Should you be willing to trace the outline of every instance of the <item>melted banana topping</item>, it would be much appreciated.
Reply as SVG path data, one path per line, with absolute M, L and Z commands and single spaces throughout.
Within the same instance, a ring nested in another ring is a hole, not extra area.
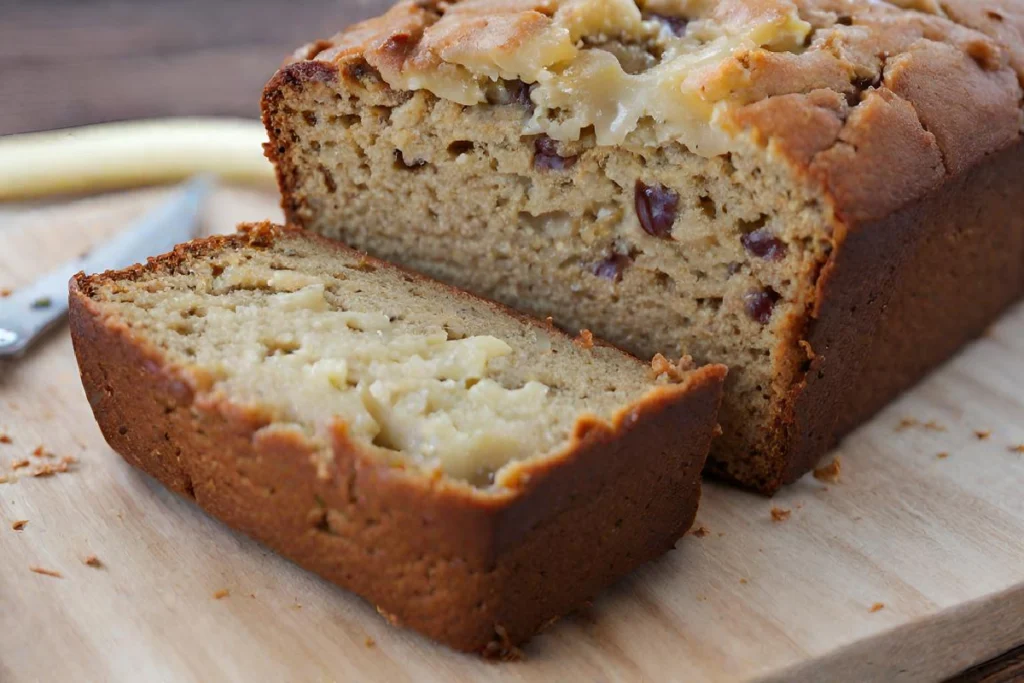
M 795 52 L 801 50 L 811 29 L 791 0 L 767 0 L 758 4 L 733 0 L 649 0 L 638 5 L 634 0 L 554 0 L 527 3 L 515 0 L 482 0 L 452 4 L 440 19 L 426 30 L 418 56 L 395 65 L 380 65 L 383 78 L 395 89 L 428 91 L 459 104 L 474 105 L 487 102 L 488 85 L 499 79 L 518 80 L 534 85 L 530 94 L 534 108 L 526 133 L 544 134 L 561 141 L 575 141 L 592 126 L 598 145 L 620 145 L 644 120 L 650 123 L 658 142 L 678 139 L 695 152 L 709 157 L 729 151 L 730 136 L 715 123 L 719 108 L 742 103 L 750 75 L 743 65 L 743 54 L 758 50 Z

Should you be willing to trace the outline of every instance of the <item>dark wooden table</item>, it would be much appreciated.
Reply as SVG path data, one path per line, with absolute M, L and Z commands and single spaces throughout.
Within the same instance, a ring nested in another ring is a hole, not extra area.
M 391 2 L 383 0 L 0 0 L 0 134 L 50 129 L 90 123 L 166 115 L 232 115 L 257 117 L 260 90 L 284 58 L 300 45 L 317 37 L 328 37 L 348 23 L 377 14 Z
M 283 59 L 302 43 L 331 35 L 345 24 L 379 13 L 391 0 L 93 0 L 0 0 L 0 134 L 52 129 L 99 122 L 172 115 L 228 115 L 257 117 L 260 89 Z M 956 683 L 1007 683 L 1024 680 L 1024 647 L 955 678 Z

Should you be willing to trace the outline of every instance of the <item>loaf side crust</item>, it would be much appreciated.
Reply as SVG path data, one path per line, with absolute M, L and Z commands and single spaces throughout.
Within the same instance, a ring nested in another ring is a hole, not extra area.
M 788 465 L 782 483 L 791 483 L 810 470 L 837 441 L 885 407 L 890 401 L 985 332 L 988 326 L 1024 295 L 1024 142 L 1020 140 L 946 182 L 942 187 L 885 218 L 844 231 L 837 249 L 818 281 L 817 306 L 810 316 L 805 335 L 812 359 L 802 380 L 793 386 L 789 412 L 779 421 L 784 430 L 779 452 Z
M 700 495 L 700 474 L 715 427 L 725 369 L 719 366 L 694 371 L 682 384 L 660 387 L 624 411 L 609 425 L 586 416 L 578 422 L 570 448 L 549 458 L 522 463 L 516 490 L 485 491 L 441 478 L 428 478 L 380 464 L 349 439 L 341 425 L 334 430 L 333 461 L 325 474 L 313 465 L 314 446 L 296 432 L 266 429 L 267 418 L 257 410 L 204 399 L 201 389 L 124 324 L 104 317 L 89 296 L 90 279 L 79 275 L 71 284 L 70 315 L 74 345 L 88 399 L 107 442 L 129 462 L 231 526 L 374 604 L 392 623 L 404 625 L 456 649 L 500 656 L 545 625 L 585 602 L 632 569 L 670 549 L 692 524 Z

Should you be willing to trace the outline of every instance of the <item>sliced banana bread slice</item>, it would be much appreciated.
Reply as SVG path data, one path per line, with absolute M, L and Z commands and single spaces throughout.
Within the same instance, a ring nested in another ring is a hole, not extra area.
M 768 493 L 803 474 L 841 436 L 980 332 L 1024 290 L 1024 154 L 1021 140 L 1024 14 L 1021 0 L 876 1 L 860 0 L 406 0 L 384 15 L 307 47 L 267 85 L 262 107 L 289 221 L 576 330 L 584 327 L 635 355 L 685 355 L 731 368 L 721 419 L 724 433 L 711 452 L 713 470 Z
M 670 548 L 691 525 L 699 501 L 701 471 L 712 438 L 725 372 L 721 365 L 688 371 L 660 360 L 655 369 L 584 334 L 575 341 L 549 326 L 307 233 L 266 224 L 243 227 L 238 234 L 183 244 L 172 253 L 124 271 L 74 279 L 71 291 L 72 333 L 84 386 L 106 440 L 129 461 L 230 525 L 260 540 L 301 565 L 367 598 L 391 619 L 456 648 L 494 654 L 529 637 L 544 623 L 578 606 L 611 582 Z

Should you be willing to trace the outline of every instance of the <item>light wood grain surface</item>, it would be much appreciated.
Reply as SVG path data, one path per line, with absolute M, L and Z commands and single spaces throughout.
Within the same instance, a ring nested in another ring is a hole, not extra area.
M 124 464 L 102 441 L 81 389 L 65 326 L 25 361 L 0 366 L 0 424 L 13 441 L 0 446 L 0 473 L 10 473 L 16 460 L 30 459 L 0 491 L 0 681 L 199 681 L 498 680 L 797 681 L 939 681 L 1024 643 L 1024 454 L 1010 450 L 1024 441 L 1024 311 L 1017 308 L 981 340 L 841 445 L 842 479 L 833 485 L 808 477 L 772 500 L 709 484 L 697 523 L 707 534 L 687 536 L 672 553 L 621 582 L 582 613 L 562 621 L 526 647 L 526 661 L 496 666 L 439 648 L 411 633 L 391 628 L 366 604 L 241 537 Z M 130 223 L 164 194 L 153 190 L 42 206 L 0 207 L 0 288 L 18 286 Z M 204 229 L 225 232 L 237 221 L 279 215 L 272 191 L 221 190 L 207 206 Z M 79 458 L 68 472 L 39 478 L 28 475 L 45 460 L 29 455 L 40 444 L 57 455 Z M 772 522 L 771 507 L 792 511 L 787 521 Z M 61 572 L 63 579 L 32 572 L 32 566 Z M 82 563 L 91 554 L 101 561 L 99 569 Z M 29 520 L 20 532 L 10 527 L 17 520 Z

